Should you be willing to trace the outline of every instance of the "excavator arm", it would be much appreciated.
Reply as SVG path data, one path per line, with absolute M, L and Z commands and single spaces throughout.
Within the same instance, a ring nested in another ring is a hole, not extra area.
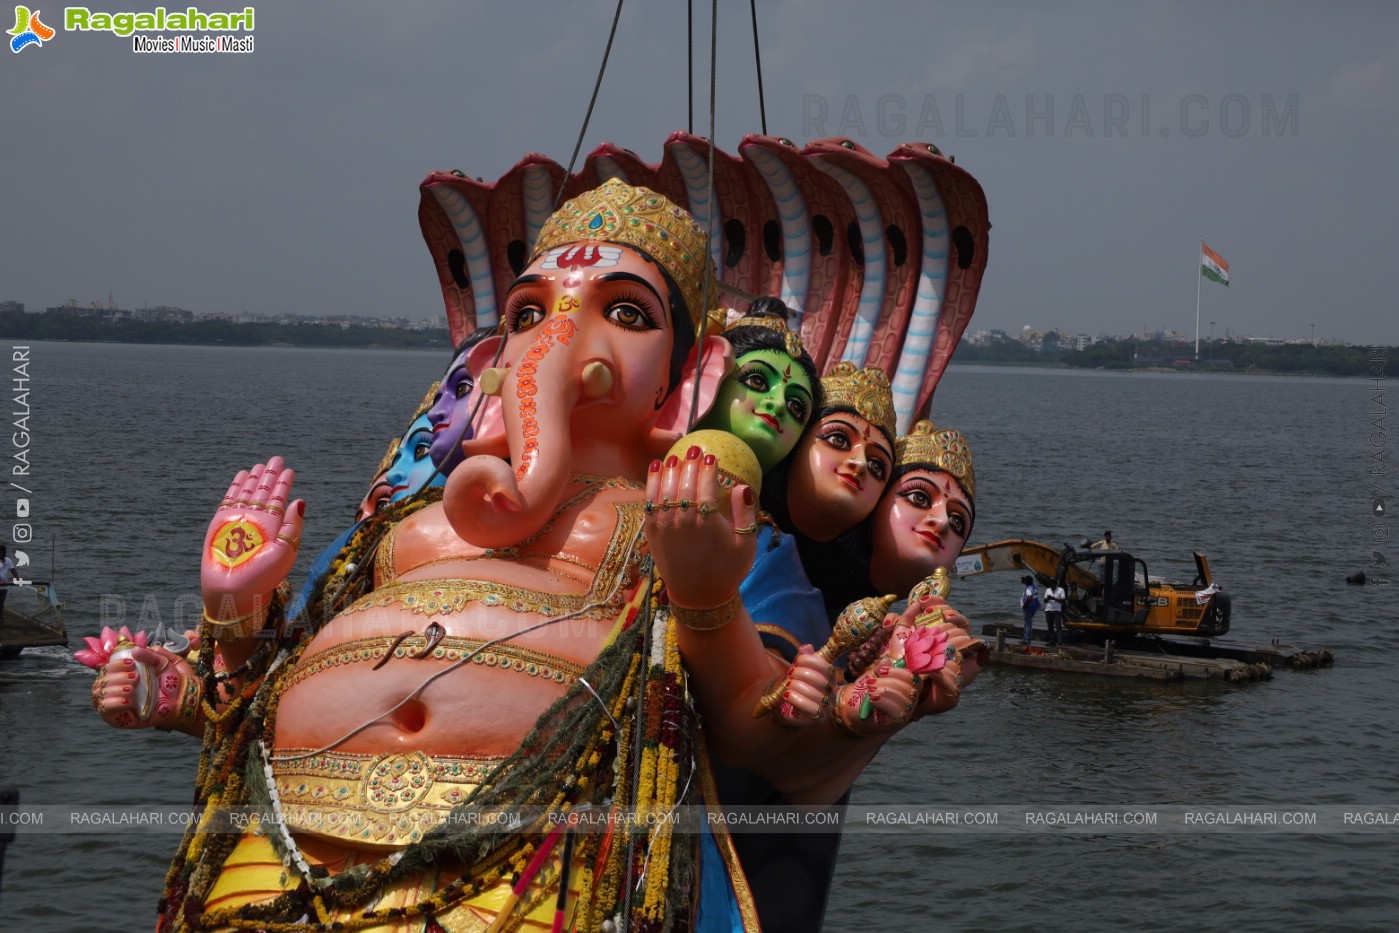
M 1072 584 L 1085 591 L 1101 583 L 1087 568 L 1079 564 L 1070 564 L 1064 559 L 1069 548 L 1056 549 L 1044 543 L 1022 539 L 1011 539 L 965 549 L 956 562 L 955 573 L 961 578 L 1002 571 L 1030 572 L 1042 583 L 1057 579 L 1062 568 L 1066 568 L 1066 584 Z

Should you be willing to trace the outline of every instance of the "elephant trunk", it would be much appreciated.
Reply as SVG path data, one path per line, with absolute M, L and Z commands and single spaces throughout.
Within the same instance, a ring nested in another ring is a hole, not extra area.
M 444 492 L 443 508 L 454 531 L 470 544 L 488 549 L 516 545 L 538 532 L 551 517 L 561 500 L 573 465 L 570 419 L 584 387 L 584 377 L 574 361 L 575 350 L 568 345 L 577 332 L 574 322 L 565 315 L 547 319 L 527 351 L 502 383 L 502 410 L 511 463 L 486 455 L 467 457 L 450 476 Z

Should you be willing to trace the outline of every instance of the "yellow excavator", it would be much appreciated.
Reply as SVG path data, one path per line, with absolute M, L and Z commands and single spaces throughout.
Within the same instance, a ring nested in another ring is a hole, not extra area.
M 1088 633 L 1198 636 L 1214 638 L 1229 631 L 1231 606 L 1229 597 L 1214 583 L 1206 556 L 1193 551 L 1197 574 L 1191 583 L 1170 583 L 1149 577 L 1145 561 L 1123 550 L 1078 549 L 1068 545 L 1060 549 L 1036 541 L 1012 539 L 965 549 L 957 561 L 954 573 L 961 578 L 1002 571 L 1017 571 L 1032 574 L 1040 585 L 1061 580 L 1068 597 L 1062 613 L 1065 629 Z

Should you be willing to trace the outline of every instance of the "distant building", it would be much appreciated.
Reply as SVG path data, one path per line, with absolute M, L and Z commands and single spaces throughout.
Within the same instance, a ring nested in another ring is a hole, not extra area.
M 24 303 L 12 301 L 4 301 L 0 303 L 0 312 L 7 312 L 24 313 L 25 308 Z

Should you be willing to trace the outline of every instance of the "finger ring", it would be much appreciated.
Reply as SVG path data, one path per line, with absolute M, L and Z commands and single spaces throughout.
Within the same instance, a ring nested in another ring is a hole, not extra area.
M 719 510 L 714 506 L 707 502 L 700 502 L 696 507 L 697 513 L 701 516 L 706 516 Z
M 653 502 L 648 499 L 644 504 L 644 511 L 648 514 L 652 514 L 655 510 L 655 506 Z
M 678 508 L 682 511 L 688 510 L 690 504 L 688 498 L 682 498 L 678 504 Z
M 293 547 L 299 547 L 299 543 L 300 539 L 298 538 L 293 539 L 279 533 L 275 536 L 277 540 L 282 541 Z
M 285 511 L 283 507 L 269 504 L 263 507 L 268 511 L 280 515 L 284 515 Z
M 752 535 L 756 534 L 759 525 L 755 522 L 746 526 L 734 528 L 734 533 L 741 535 Z
M 671 502 L 668 500 L 663 500 L 658 508 L 662 511 L 668 511 L 676 508 L 676 504 Z

